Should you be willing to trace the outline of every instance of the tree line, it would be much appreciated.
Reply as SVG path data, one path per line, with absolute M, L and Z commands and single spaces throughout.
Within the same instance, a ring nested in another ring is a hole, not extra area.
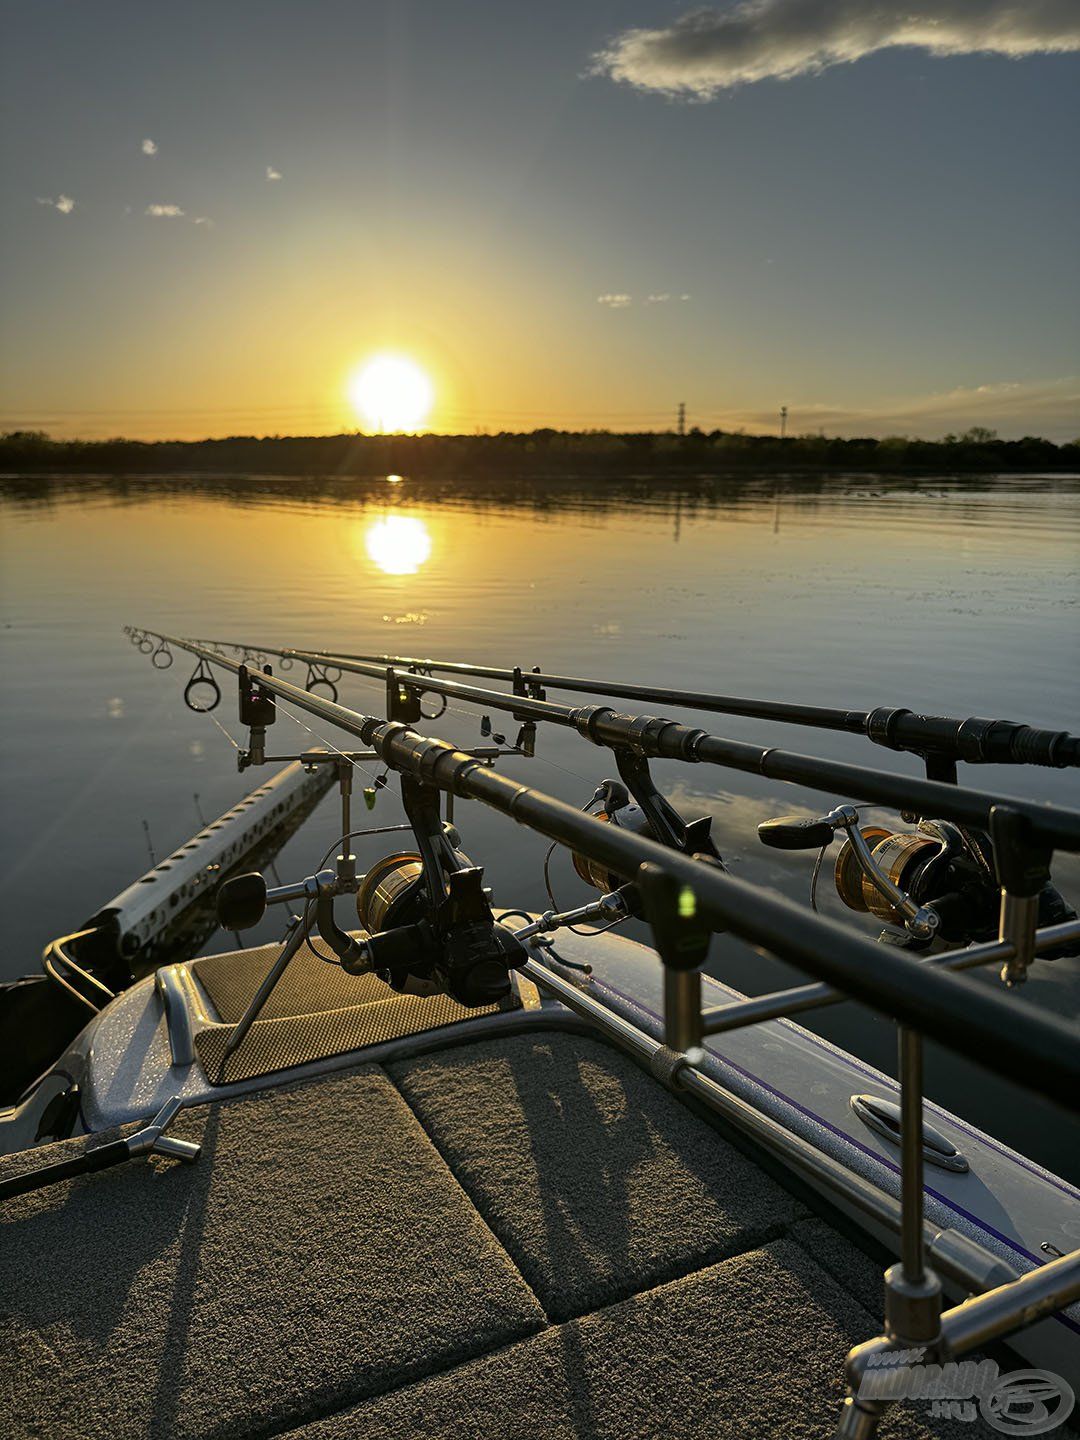
M 1057 444 L 1036 436 L 1004 441 L 992 430 L 976 427 L 934 442 L 900 436 L 842 438 L 813 433 L 785 438 L 694 428 L 684 435 L 667 432 L 562 431 L 553 429 L 468 435 L 423 435 L 237 436 L 199 441 L 60 440 L 39 431 L 15 431 L 0 435 L 0 474 L 172 475 L 366 476 L 392 474 L 449 478 L 463 474 L 514 477 L 724 474 L 734 472 L 947 473 L 1080 473 L 1080 440 Z

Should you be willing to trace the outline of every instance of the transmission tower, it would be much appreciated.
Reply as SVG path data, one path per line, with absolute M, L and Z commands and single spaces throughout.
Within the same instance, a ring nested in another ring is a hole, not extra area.
M 686 409 L 685 402 L 679 402 L 677 416 L 677 434 L 681 437 L 685 436 L 685 429 Z
M 785 437 L 786 433 L 786 427 L 788 415 L 788 406 L 782 405 L 780 409 L 780 437 L 782 441 Z

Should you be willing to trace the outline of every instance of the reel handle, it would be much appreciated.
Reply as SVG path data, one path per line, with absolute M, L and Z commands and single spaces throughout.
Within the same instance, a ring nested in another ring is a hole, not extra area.
M 218 889 L 216 899 L 216 910 L 218 921 L 223 929 L 234 931 L 253 929 L 262 919 L 267 907 L 267 887 L 264 877 L 257 871 L 233 877 L 222 883 Z
M 781 816 L 763 822 L 757 827 L 758 839 L 768 847 L 786 851 L 817 850 L 830 843 L 834 833 L 834 826 L 828 818 L 810 818 L 794 816 Z

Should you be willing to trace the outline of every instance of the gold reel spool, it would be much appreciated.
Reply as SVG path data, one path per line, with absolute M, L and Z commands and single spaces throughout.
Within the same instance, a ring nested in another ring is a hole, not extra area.
M 612 891 L 624 883 L 624 878 L 617 875 L 605 865 L 577 852 L 572 852 L 572 860 L 575 871 L 585 883 L 603 893 Z M 608 823 L 612 823 L 612 816 L 602 810 L 594 813 L 593 818 Z
M 422 873 L 422 859 L 417 852 L 400 852 L 386 856 L 367 871 L 356 896 L 357 913 L 361 927 L 371 935 L 393 927 L 392 913 L 398 905 L 414 888 Z
M 937 852 L 938 842 L 932 838 L 916 833 L 894 833 L 879 827 L 865 827 L 860 830 L 878 866 L 898 888 L 906 891 L 909 887 L 904 881 L 911 867 L 926 858 L 926 850 Z M 871 913 L 884 922 L 894 924 L 903 924 L 903 916 L 876 888 L 862 869 L 850 840 L 846 840 L 837 857 L 834 873 L 834 879 L 838 895 L 851 910 Z
M 617 889 L 626 883 L 629 877 L 613 871 L 606 865 L 577 852 L 571 852 L 573 865 L 578 876 L 588 885 L 604 893 Z M 640 836 L 651 837 L 652 833 L 647 816 L 635 802 L 620 806 L 611 813 L 603 809 L 588 812 L 592 818 Z

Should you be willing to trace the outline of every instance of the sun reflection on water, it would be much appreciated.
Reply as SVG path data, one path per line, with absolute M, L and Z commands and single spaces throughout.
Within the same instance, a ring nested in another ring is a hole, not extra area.
M 369 524 L 364 533 L 364 545 L 368 557 L 375 566 L 388 575 L 408 575 L 417 573 L 430 557 L 432 545 L 431 535 L 424 521 L 415 516 L 387 515 Z

